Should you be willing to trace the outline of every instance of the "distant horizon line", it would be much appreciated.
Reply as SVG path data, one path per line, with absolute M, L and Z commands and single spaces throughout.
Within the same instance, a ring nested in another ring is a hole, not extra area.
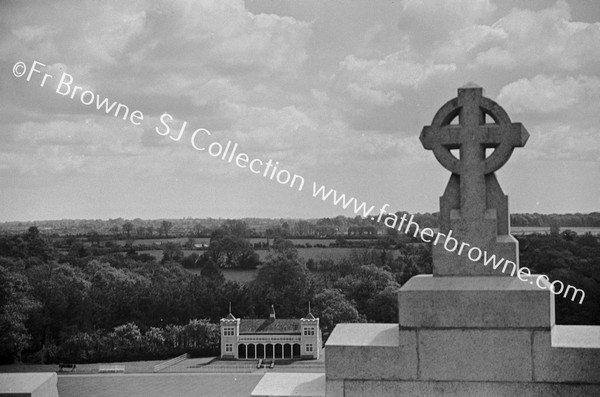
M 61 221 L 107 221 L 116 220 L 133 221 L 137 220 L 148 221 L 171 220 L 184 220 L 188 219 L 195 220 L 211 219 L 218 220 L 242 220 L 247 219 L 270 220 L 284 219 L 287 220 L 308 220 L 333 219 L 340 216 L 352 219 L 357 216 L 348 216 L 341 214 L 330 216 L 316 216 L 303 218 L 297 217 L 269 216 L 246 216 L 230 217 L 220 216 L 216 217 L 212 216 L 196 217 L 191 216 L 179 217 L 168 217 L 146 218 L 137 217 L 133 218 L 118 217 L 114 218 L 63 218 L 45 219 L 23 220 L 0 220 L 0 224 L 19 223 L 52 222 Z M 600 214 L 600 211 L 592 211 L 590 212 L 564 212 L 560 213 L 556 212 L 549 213 L 533 212 L 518 212 L 510 213 L 510 215 L 523 215 L 527 214 L 536 215 L 583 215 Z M 398 210 L 394 212 L 405 212 L 410 214 L 419 215 L 429 214 L 432 215 L 439 213 L 439 210 L 434 212 L 413 212 Z

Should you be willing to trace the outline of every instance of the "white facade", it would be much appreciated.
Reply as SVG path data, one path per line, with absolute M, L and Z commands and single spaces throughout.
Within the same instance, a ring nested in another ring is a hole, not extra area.
M 319 319 L 309 313 L 306 318 L 296 319 L 275 319 L 273 311 L 270 319 L 237 319 L 231 314 L 220 320 L 221 336 L 221 358 L 238 360 L 251 359 L 319 359 L 322 345 L 321 331 L 319 325 Z

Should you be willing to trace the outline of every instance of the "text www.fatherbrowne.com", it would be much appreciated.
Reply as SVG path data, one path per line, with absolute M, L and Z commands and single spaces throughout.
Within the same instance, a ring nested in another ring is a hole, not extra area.
M 461 255 L 465 252 L 469 261 L 478 262 L 483 258 L 483 266 L 490 265 L 495 270 L 502 266 L 502 274 L 510 265 L 511 275 L 524 282 L 532 282 L 526 276 L 531 276 L 531 271 L 526 267 L 520 267 L 515 263 L 503 258 L 497 259 L 496 255 L 464 242 L 460 242 L 452 236 L 452 230 L 447 234 L 436 232 L 429 228 L 421 228 L 414 220 L 414 214 L 408 220 L 405 213 L 400 217 L 386 210 L 391 206 L 386 203 L 380 209 L 377 218 L 371 216 L 376 207 L 368 204 L 324 185 L 312 181 L 312 197 L 324 201 L 330 200 L 333 205 L 352 211 L 357 215 L 381 222 L 387 227 L 418 237 L 423 241 L 436 245 L 443 242 L 445 250 Z M 203 127 L 191 131 L 190 143 L 192 148 L 200 152 L 207 152 L 211 157 L 215 157 L 258 175 L 302 192 L 305 185 L 305 178 L 282 167 L 279 161 L 254 157 L 239 150 L 239 145 L 229 139 L 225 145 L 212 139 L 212 133 Z M 75 84 L 73 76 L 63 71 L 54 90 L 56 94 L 73 99 L 77 98 L 83 105 L 94 106 L 97 110 L 132 123 L 138 127 L 143 122 L 144 116 L 141 110 L 130 111 L 128 106 L 101 96 L 91 90 Z M 26 81 L 30 82 L 35 75 L 38 79 L 41 87 L 50 86 L 55 76 L 41 70 L 47 65 L 34 60 L 29 67 L 23 61 L 16 62 L 13 66 L 13 75 L 18 78 L 27 75 Z M 564 299 L 571 295 L 572 302 L 580 294 L 579 304 L 583 304 L 586 292 L 571 285 L 566 285 L 559 280 L 550 281 L 546 275 L 538 275 L 535 282 L 536 286 L 542 289 L 548 289 L 555 295 L 563 294 Z M 156 133 L 177 142 L 181 140 L 187 130 L 188 122 L 184 121 L 178 129 L 172 129 L 174 119 L 168 112 L 160 116 L 160 126 L 155 126 Z M 555 287 L 560 284 L 560 289 Z

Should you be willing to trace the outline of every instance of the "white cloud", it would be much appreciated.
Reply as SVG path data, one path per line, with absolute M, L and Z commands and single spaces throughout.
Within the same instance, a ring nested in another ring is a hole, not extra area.
M 600 103 L 600 78 L 594 76 L 562 77 L 555 75 L 538 75 L 531 79 L 521 79 L 503 86 L 496 100 L 503 105 L 507 111 L 517 113 L 530 112 L 546 114 L 571 108 L 577 105 L 587 108 L 587 103 L 591 102 L 596 104 Z
M 472 51 L 475 56 L 475 66 L 482 67 L 513 69 L 520 67 L 538 67 L 568 70 L 574 70 L 582 66 L 600 62 L 600 23 L 572 22 L 569 5 L 563 1 L 558 1 L 551 7 L 537 11 L 522 9 L 514 9 L 487 29 L 491 31 L 479 39 L 468 35 L 472 29 L 467 28 L 454 34 L 454 40 L 470 42 L 475 45 Z
M 597 162 L 600 157 L 600 141 L 598 140 L 596 128 L 582 129 L 573 126 L 556 123 L 546 123 L 535 126 L 530 132 L 531 134 L 530 142 L 528 142 L 528 156 L 534 159 L 538 159 L 560 161 L 588 161 Z M 589 172 L 594 172 L 594 170 L 589 170 Z
M 174 150 L 175 144 L 165 145 L 120 120 L 108 120 L 92 107 L 83 106 L 75 100 L 65 102 L 53 92 L 63 71 L 71 74 L 76 84 L 110 99 L 125 103 L 131 108 L 143 111 L 146 126 L 164 112 L 170 112 L 177 118 L 179 126 L 184 119 L 194 125 L 201 118 L 203 128 L 223 130 L 223 135 L 232 134 L 231 126 L 245 123 L 233 109 L 265 109 L 264 120 L 255 120 L 257 110 L 250 110 L 249 120 L 257 126 L 250 131 L 255 133 L 263 151 L 272 143 L 282 141 L 303 123 L 294 108 L 281 103 L 281 97 L 285 95 L 281 82 L 298 75 L 307 56 L 305 47 L 311 34 L 311 23 L 272 14 L 253 14 L 246 9 L 243 0 L 189 2 L 149 1 L 118 3 L 95 2 L 82 7 L 76 2 L 59 7 L 45 2 L 36 2 L 4 9 L 0 31 L 8 33 L 0 35 L 0 49 L 5 59 L 37 60 L 48 65 L 47 72 L 55 76 L 43 89 L 33 83 L 16 85 L 19 81 L 9 76 L 10 84 L 33 97 L 27 106 L 37 112 L 36 119 L 49 117 L 51 121 L 27 122 L 16 126 L 10 137 L 29 149 L 18 162 L 13 155 L 6 167 L 16 167 L 23 172 L 32 172 L 27 163 L 40 163 L 35 168 L 41 171 L 66 169 L 57 162 L 61 155 L 66 162 L 74 152 L 87 156 L 78 170 L 85 173 L 93 157 L 113 156 L 112 165 L 119 156 L 144 156 L 154 165 L 151 154 Z M 276 110 L 262 104 L 274 99 L 278 101 Z M 48 150 L 50 159 L 44 159 L 41 153 Z M 18 144 L 11 147 L 20 154 Z M 7 142 L 8 137 L 2 136 L 0 142 Z M 87 117 L 91 123 L 82 122 Z M 275 119 L 266 121 L 272 115 Z
M 121 121 L 107 117 L 100 120 L 79 118 L 73 121 L 57 120 L 38 122 L 23 122 L 10 131 L 11 139 L 1 152 L 3 160 L 2 169 L 16 169 L 20 173 L 30 173 L 35 174 L 71 172 L 78 173 L 93 173 L 102 172 L 116 164 L 110 164 L 118 161 L 127 163 L 130 159 L 143 153 L 140 141 L 142 130 L 132 126 L 122 125 Z
M 416 88 L 433 76 L 446 74 L 455 71 L 456 67 L 454 64 L 437 64 L 430 60 L 421 63 L 412 60 L 403 53 L 397 52 L 380 59 L 362 59 L 350 54 L 340 64 L 339 70 L 335 77 L 336 84 L 341 85 L 346 92 L 350 94 L 351 98 L 362 103 L 385 107 L 389 106 L 402 99 L 402 90 L 406 88 Z
M 134 4 L 100 3 L 91 3 L 84 7 L 65 4 L 60 7 L 39 2 L 29 2 L 25 9 L 6 10 L 4 21 L 12 35 L 17 38 L 16 48 L 36 60 L 52 62 L 64 62 L 70 64 L 97 62 L 103 64 L 116 64 L 129 49 L 130 43 L 144 31 L 145 13 L 143 9 L 136 9 Z M 55 59 L 58 53 L 62 59 Z
M 311 32 L 310 23 L 299 21 L 292 18 L 261 14 L 255 15 L 246 10 L 242 0 L 224 1 L 183 2 L 155 7 L 148 6 L 146 13 L 146 28 L 138 48 L 132 48 L 131 60 L 141 67 L 194 75 L 198 71 L 211 71 L 218 74 L 231 75 L 247 74 L 272 77 L 296 73 L 307 57 L 305 47 Z
M 240 143 L 247 151 L 264 154 L 277 154 L 282 157 L 295 157 L 301 152 L 318 146 L 315 140 L 319 129 L 316 121 L 304 111 L 294 106 L 287 106 L 279 109 L 267 107 L 243 106 L 236 109 L 237 115 L 236 120 L 231 127 L 235 137 L 235 141 Z
M 388 91 L 373 88 L 368 86 L 360 85 L 356 83 L 350 83 L 346 88 L 352 99 L 362 102 L 369 103 L 378 106 L 387 107 L 402 99 L 400 93 L 394 90 Z
M 190 87 L 186 91 L 190 96 L 194 105 L 199 106 L 204 106 L 210 103 L 218 103 L 222 100 L 228 100 L 245 102 L 247 98 L 244 90 L 229 79 L 224 77 L 220 77 L 212 79 L 197 87 Z
M 399 28 L 409 34 L 413 42 L 419 47 L 430 45 L 434 42 L 446 39 L 448 32 L 486 20 L 496 8 L 489 0 L 450 0 L 446 1 L 430 0 L 404 0 L 403 9 L 399 21 Z
M 440 62 L 453 62 L 470 70 L 480 70 L 497 69 L 511 71 L 521 71 L 535 68 L 546 73 L 557 71 L 572 71 L 584 67 L 592 68 L 600 63 L 600 22 L 593 23 L 573 21 L 569 5 L 565 1 L 559 0 L 555 4 L 539 10 L 514 8 L 492 23 L 490 17 L 495 14 L 473 11 L 473 15 L 466 14 L 463 20 L 459 17 L 451 20 L 461 22 L 456 24 L 442 19 L 450 11 L 436 11 L 431 7 L 424 6 L 423 13 L 431 12 L 435 21 L 428 23 L 426 17 L 418 19 L 410 13 L 406 18 L 413 40 L 413 51 L 422 54 L 429 54 Z M 461 8 L 457 7 L 456 12 Z
M 153 94 L 180 95 L 188 87 L 198 87 L 216 79 L 230 78 L 235 86 L 247 81 L 267 78 L 273 80 L 297 75 L 307 57 L 305 46 L 311 34 L 311 24 L 288 17 L 252 13 L 245 9 L 243 0 L 185 2 L 148 1 L 120 3 L 94 2 L 82 7 L 64 4 L 60 8 L 48 3 L 32 2 L 25 8 L 8 9 L 2 17 L 6 32 L 0 39 L 0 49 L 49 64 L 62 63 L 71 70 L 78 69 L 82 71 L 76 78 L 89 84 L 124 93 L 142 91 Z

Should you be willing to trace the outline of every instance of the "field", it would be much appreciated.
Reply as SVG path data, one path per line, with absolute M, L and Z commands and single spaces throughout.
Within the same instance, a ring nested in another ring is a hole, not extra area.
M 240 283 L 247 283 L 255 279 L 258 270 L 226 269 L 222 269 L 222 272 L 226 280 L 233 281 Z M 200 269 L 187 269 L 190 273 L 195 274 L 200 274 Z
M 163 250 L 159 249 L 155 250 L 140 250 L 136 252 L 139 254 L 146 254 L 154 256 L 159 262 L 162 258 L 163 254 Z M 185 256 L 189 256 L 190 254 L 195 253 L 199 255 L 200 255 L 205 251 L 199 250 L 183 250 L 183 252 Z
M 323 260 L 327 259 L 338 260 L 343 258 L 349 256 L 352 251 L 357 248 L 312 248 L 297 248 L 299 256 L 305 260 L 313 259 L 315 261 Z M 160 260 L 163 254 L 163 250 L 139 250 L 138 254 L 148 254 L 153 256 Z M 255 250 L 259 256 L 261 261 L 265 261 L 269 253 L 269 250 Z M 183 250 L 185 256 L 188 256 L 193 253 L 201 255 L 204 251 L 200 250 Z M 391 251 L 392 254 L 397 255 L 397 250 Z
M 134 245 L 161 245 L 167 243 L 175 243 L 184 244 L 189 241 L 189 237 L 158 238 L 137 239 L 133 236 Z M 335 243 L 335 238 L 293 238 L 288 240 L 290 240 L 296 245 L 304 245 L 308 244 L 313 245 L 321 244 L 327 247 L 331 244 Z M 273 238 L 249 238 L 250 244 L 265 243 L 273 243 Z M 210 237 L 193 237 L 194 243 L 208 245 L 210 242 Z M 125 240 L 115 240 L 114 243 L 120 245 L 124 245 L 128 242 Z M 352 239 L 353 242 L 372 241 L 367 239 Z
M 538 233 L 543 234 L 550 234 L 550 227 L 531 227 L 511 226 L 511 232 L 513 235 Z M 600 228 L 590 227 L 561 227 L 560 230 L 562 232 L 566 230 L 571 230 L 575 232 L 579 235 L 590 233 L 596 235 L 600 234 Z
M 354 248 L 298 248 L 299 257 L 306 261 L 312 259 L 315 261 L 330 259 L 335 260 L 339 260 L 349 256 Z M 227 280 L 245 283 L 253 280 L 256 276 L 256 270 L 223 269 L 223 274 Z M 159 260 L 162 258 L 162 250 L 149 250 L 145 251 L 137 251 L 141 254 L 143 253 L 152 255 Z M 256 250 L 260 258 L 261 262 L 266 260 L 269 252 L 268 250 Z M 183 250 L 184 254 L 187 256 L 193 253 L 201 254 L 204 251 L 196 250 Z M 189 273 L 200 274 L 200 269 L 188 269 Z M 396 256 L 399 251 L 389 251 Z
M 151 244 L 161 245 L 170 242 L 184 244 L 188 242 L 189 238 L 187 237 L 176 237 L 172 238 L 167 238 L 133 239 L 134 245 L 153 245 Z M 313 246 L 319 244 L 326 246 L 328 246 L 336 241 L 335 239 L 324 239 L 309 238 L 305 239 L 289 239 L 296 245 L 304 245 L 309 244 Z M 264 243 L 272 243 L 274 239 L 260 238 L 252 238 L 248 239 L 251 244 Z M 211 238 L 205 237 L 201 237 L 199 238 L 193 238 L 195 244 L 203 244 L 208 246 Z M 126 244 L 126 240 L 116 240 L 115 243 L 122 246 Z M 352 239 L 353 242 L 369 241 L 371 240 Z
M 315 261 L 330 259 L 334 260 L 338 260 L 346 257 L 350 255 L 355 248 L 316 248 L 298 248 L 297 250 L 300 258 L 307 260 L 312 259 Z M 262 262 L 267 258 L 269 251 L 265 250 L 258 250 L 257 252 L 259 255 Z
M 306 261 L 310 259 L 317 261 L 330 259 L 336 261 L 348 257 L 355 248 L 339 248 L 329 247 L 330 244 L 336 241 L 333 239 L 291 239 L 295 245 L 301 245 L 308 244 L 312 245 L 321 244 L 327 248 L 297 248 L 299 257 Z M 244 270 L 224 269 L 223 273 L 226 279 L 229 280 L 243 283 L 248 282 L 254 279 L 256 275 L 256 270 Z M 549 227 L 511 227 L 512 235 L 529 234 L 536 233 L 547 234 L 550 232 Z M 168 241 L 171 242 L 186 243 L 189 238 L 157 239 L 137 240 L 138 244 L 142 244 L 146 245 L 154 243 L 158 245 L 163 244 Z M 568 229 L 572 230 L 581 235 L 590 232 L 593 234 L 600 234 L 600 228 L 573 227 L 571 228 L 561 228 L 561 231 Z M 151 255 L 160 260 L 163 254 L 161 249 L 145 250 L 137 252 Z M 266 261 L 269 254 L 269 250 L 256 250 L 262 262 Z M 185 256 L 195 253 L 200 255 L 205 251 L 199 250 L 183 250 Z M 197 238 L 193 240 L 198 244 L 209 244 L 209 238 Z M 266 238 L 254 238 L 249 240 L 253 244 L 260 242 L 267 242 Z M 390 251 L 394 256 L 398 256 L 398 250 Z M 198 269 L 190 269 L 190 273 L 199 273 Z M 122 240 L 117 243 L 124 243 Z
M 169 242 L 184 244 L 189 241 L 189 237 L 179 237 L 175 238 L 168 238 L 134 239 L 134 246 L 139 245 L 150 245 L 155 244 L 159 246 Z M 511 226 L 511 233 L 516 235 L 538 233 L 544 234 L 550 232 L 550 227 L 533 227 Z M 329 238 L 319 239 L 314 238 L 300 239 L 295 239 L 290 239 L 294 244 L 303 246 L 307 244 L 314 246 L 318 244 L 328 247 L 337 240 Z M 561 227 L 559 231 L 570 230 L 574 231 L 580 235 L 590 232 L 595 235 L 600 234 L 600 228 L 590 227 Z M 272 243 L 274 239 L 260 238 L 249 238 L 250 244 L 264 243 L 268 242 Z M 193 238 L 194 244 L 201 244 L 209 246 L 210 238 L 205 237 Z M 115 240 L 114 243 L 120 245 L 126 245 L 126 240 Z M 352 242 L 369 241 L 373 240 L 355 239 L 351 239 Z M 435 227 L 433 231 L 438 231 Z

